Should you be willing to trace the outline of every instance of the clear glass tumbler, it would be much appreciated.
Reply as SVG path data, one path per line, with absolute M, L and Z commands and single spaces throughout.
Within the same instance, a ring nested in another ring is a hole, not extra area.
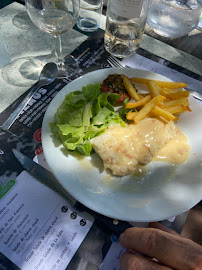
M 162 36 L 170 38 L 176 38 L 181 37 L 186 35 L 190 32 L 197 27 L 202 9 L 201 8 L 202 5 L 196 0 L 152 0 L 151 6 L 148 17 L 148 21 L 149 25 L 153 28 L 154 32 Z
M 87 32 L 92 32 L 98 29 L 99 28 L 102 11 L 103 5 L 103 0 L 80 0 L 80 12 L 79 17 L 77 21 L 77 27 L 81 30 Z
M 106 27 L 104 41 L 104 45 L 106 50 L 111 54 L 117 57 L 122 58 L 126 58 L 131 56 L 135 54 L 138 47 L 139 47 L 144 30 L 147 19 L 149 8 L 150 0 L 140 0 L 136 1 L 124 0 L 108 0 L 106 19 Z

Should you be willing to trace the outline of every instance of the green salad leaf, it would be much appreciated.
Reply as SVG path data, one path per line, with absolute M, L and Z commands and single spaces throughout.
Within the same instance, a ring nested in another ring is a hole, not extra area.
M 71 92 L 67 94 L 64 100 L 58 109 L 55 115 L 55 122 L 50 123 L 50 128 L 54 136 L 58 138 L 61 142 L 68 150 L 75 151 L 83 155 L 90 155 L 92 151 L 92 146 L 90 140 L 91 139 L 103 133 L 109 126 L 109 125 L 117 123 L 123 126 L 125 126 L 124 122 L 121 118 L 118 112 L 115 111 L 113 106 L 119 98 L 119 95 L 114 93 L 105 93 L 101 92 L 101 88 L 100 84 L 96 83 L 97 84 L 91 84 L 82 87 L 82 91 Z

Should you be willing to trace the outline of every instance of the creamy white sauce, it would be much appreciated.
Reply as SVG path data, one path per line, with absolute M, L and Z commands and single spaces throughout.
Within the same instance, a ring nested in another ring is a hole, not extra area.
M 166 124 L 157 119 L 149 118 L 143 120 L 136 125 L 131 124 L 125 127 L 122 127 L 118 125 L 113 126 L 101 135 L 95 138 L 92 143 L 95 150 L 102 159 L 104 164 L 105 169 L 109 168 L 114 175 L 123 176 L 132 173 L 136 175 L 140 173 L 147 164 L 152 161 L 167 161 L 176 164 L 184 163 L 188 158 L 190 154 L 190 147 L 187 138 L 183 132 L 178 129 L 172 121 Z
M 178 132 L 176 136 L 172 139 L 163 147 L 159 150 L 156 156 L 154 156 L 153 161 L 165 161 L 169 162 L 173 164 L 181 164 L 187 161 L 190 155 L 190 145 L 186 136 L 182 131 L 178 130 Z

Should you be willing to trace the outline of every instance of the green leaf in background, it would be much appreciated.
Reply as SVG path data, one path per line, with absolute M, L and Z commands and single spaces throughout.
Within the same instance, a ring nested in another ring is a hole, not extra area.
M 129 102 L 129 98 L 126 98 L 123 103 L 123 106 L 121 108 L 120 107 L 118 111 L 122 118 L 122 119 L 126 120 L 126 117 L 127 113 L 132 109 L 126 109 L 125 107 L 128 102 Z
M 98 98 L 98 102 L 100 103 L 100 107 L 102 107 L 102 108 L 106 106 L 108 102 L 108 93 L 103 93 L 101 94 L 100 94 Z
M 79 108 L 83 106 L 86 102 L 86 98 L 85 97 L 81 91 L 74 91 L 76 92 L 72 92 L 66 95 L 65 100 L 66 104 L 75 109 L 75 108 Z
M 92 110 L 93 116 L 97 115 L 97 114 L 100 110 L 101 109 L 100 104 L 97 98 L 93 103 Z
M 95 125 L 101 125 L 107 122 L 107 117 L 110 116 L 112 112 L 106 107 L 102 107 L 104 108 L 101 108 L 97 115 L 93 118 L 93 120 L 92 124 Z
M 78 144 L 82 144 L 83 143 L 83 139 L 82 138 L 74 137 L 72 138 L 71 138 L 65 141 L 63 144 L 68 150 L 75 150 Z
M 119 100 L 120 96 L 119 94 L 113 93 L 109 93 L 108 96 L 108 103 L 113 105 Z
M 59 139 L 60 138 L 59 135 L 60 130 L 56 124 L 52 122 L 52 123 L 49 124 L 51 132 L 52 132 L 55 137 Z
M 92 146 L 90 140 L 91 139 L 103 133 L 109 126 L 111 124 L 117 123 L 118 124 L 124 125 L 123 121 L 117 112 L 114 111 L 113 104 L 119 99 L 119 95 L 112 93 L 101 93 L 101 88 L 100 84 L 90 84 L 86 86 L 82 87 L 82 91 L 71 92 L 65 96 L 65 98 L 61 105 L 57 110 L 55 117 L 55 122 L 50 123 L 50 127 L 51 131 L 55 137 L 59 138 L 61 142 L 68 150 L 73 151 L 75 150 L 81 154 L 86 155 L 90 155 L 92 150 Z
M 86 104 L 83 111 L 83 126 L 89 126 L 90 124 L 91 117 L 93 116 L 92 113 L 92 102 L 90 102 Z
M 72 132 L 73 127 L 72 127 L 68 124 L 60 124 L 56 126 L 60 129 L 59 130 L 64 134 L 62 135 L 68 135 L 69 133 L 73 133 Z
M 88 99 L 88 101 L 94 101 L 99 95 L 101 91 L 101 87 L 100 84 L 96 83 L 97 84 L 90 84 L 86 86 L 83 86 L 82 89 L 83 94 L 86 99 Z
M 85 144 L 81 144 L 77 145 L 77 150 L 80 154 L 84 155 L 89 156 L 92 150 L 92 145 L 88 139 Z
M 75 111 L 68 115 L 68 122 L 71 126 L 75 127 L 79 127 L 83 125 L 83 118 L 82 120 L 83 109 L 81 109 L 76 111 Z
M 87 131 L 86 131 L 84 136 L 84 140 L 91 139 L 97 136 L 98 136 L 104 132 L 106 128 L 106 126 L 104 126 L 104 125 L 100 127 L 101 126 L 96 126 L 92 125 L 90 126 L 89 126 Z

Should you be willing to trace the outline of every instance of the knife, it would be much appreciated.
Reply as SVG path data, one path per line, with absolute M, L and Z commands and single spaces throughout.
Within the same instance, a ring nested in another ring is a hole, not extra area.
M 116 221 L 113 219 L 102 215 L 88 208 L 79 202 L 77 201 L 70 195 L 68 193 L 62 186 L 51 172 L 45 168 L 35 162 L 34 161 L 17 150 L 16 149 L 12 149 L 13 154 L 26 171 L 28 172 L 38 180 L 38 181 L 47 186 L 59 194 L 69 202 L 73 206 L 78 210 L 82 212 L 82 211 L 86 211 L 94 217 L 96 222 L 98 226 L 101 226 L 101 229 L 104 229 L 111 233 L 112 233 L 118 236 L 124 231 L 128 228 L 132 227 L 132 225 L 125 221 Z
M 16 149 L 12 149 L 13 154 L 26 171 L 28 172 L 38 180 L 38 181 L 47 186 L 59 194 L 63 197 L 70 202 L 71 205 L 73 205 L 77 202 L 76 201 L 71 195 L 70 196 L 67 192 L 62 186 L 51 172 L 35 162 L 31 159 L 23 154 L 17 150 Z
M 192 90 L 192 89 L 185 87 L 185 90 L 188 90 L 190 92 L 190 96 L 191 95 L 195 98 L 201 101 L 202 101 L 202 95 L 198 92 Z

